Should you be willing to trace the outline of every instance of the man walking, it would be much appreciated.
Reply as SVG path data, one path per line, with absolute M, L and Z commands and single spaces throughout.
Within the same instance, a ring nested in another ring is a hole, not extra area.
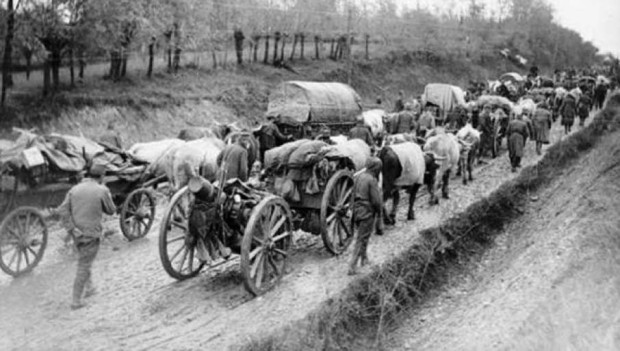
M 220 173 L 221 172 L 225 172 L 224 177 L 224 181 L 231 179 L 237 178 L 243 182 L 247 181 L 249 176 L 248 155 L 248 145 L 243 141 L 240 143 L 234 143 L 226 146 L 217 157 L 216 162 Z M 220 179 L 221 173 L 218 174 L 218 179 Z
M 374 228 L 376 228 L 375 221 L 380 221 L 380 216 L 383 204 L 378 184 L 378 178 L 382 168 L 382 163 L 380 159 L 376 157 L 371 157 L 367 162 L 366 167 L 366 171 L 359 175 L 355 183 L 354 190 L 354 203 L 353 214 L 355 225 L 358 231 L 355 246 L 348 273 L 350 275 L 355 275 L 358 261 L 360 261 L 363 267 L 369 263 L 367 252 L 368 242 Z
M 529 134 L 529 129 L 526 123 L 523 119 L 523 115 L 519 114 L 516 118 L 510 122 L 507 128 L 508 142 L 509 156 L 512 169 L 512 172 L 516 172 L 516 169 L 520 166 L 524 151 L 525 144 L 530 135 Z
M 91 276 L 91 267 L 98 252 L 102 235 L 102 225 L 103 213 L 110 215 L 115 213 L 116 209 L 110 191 L 103 183 L 105 172 L 105 166 L 101 164 L 95 164 L 90 167 L 87 175 L 81 182 L 70 189 L 63 202 L 55 212 L 64 217 L 66 228 L 73 237 L 78 257 L 77 271 L 73 287 L 73 297 L 71 308 L 78 309 L 85 306 L 82 298 L 92 296 L 95 292 Z
M 348 139 L 350 140 L 355 139 L 359 139 L 363 140 L 366 144 L 372 148 L 375 146 L 374 139 L 370 130 L 364 123 L 362 116 L 361 115 L 356 118 L 356 124 L 349 132 Z

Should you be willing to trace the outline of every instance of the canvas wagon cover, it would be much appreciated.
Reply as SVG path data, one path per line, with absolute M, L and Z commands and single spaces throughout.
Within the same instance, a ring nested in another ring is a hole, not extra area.
M 306 122 L 331 124 L 336 123 L 354 123 L 357 115 L 362 114 L 361 99 L 354 89 L 344 83 L 330 82 L 287 81 L 279 85 L 270 93 L 267 116 L 280 116 L 282 122 L 302 123 Z
M 429 102 L 438 106 L 439 106 L 443 113 L 453 110 L 456 106 L 465 106 L 465 93 L 461 88 L 453 85 L 437 83 L 426 84 L 422 98 L 423 103 Z

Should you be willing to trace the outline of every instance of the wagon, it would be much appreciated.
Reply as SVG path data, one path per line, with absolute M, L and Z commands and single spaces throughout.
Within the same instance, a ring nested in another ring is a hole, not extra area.
M 302 172 L 308 171 L 318 176 L 301 181 L 289 174 L 290 168 L 267 171 L 263 176 L 264 181 L 252 187 L 235 179 L 217 187 L 218 193 L 210 203 L 201 200 L 186 187 L 178 191 L 172 198 L 163 216 L 159 239 L 159 252 L 163 268 L 173 279 L 182 280 L 196 276 L 206 264 L 213 268 L 228 261 L 228 252 L 240 255 L 240 265 L 245 288 L 254 295 L 263 294 L 277 284 L 283 275 L 294 230 L 301 229 L 321 236 L 327 250 L 336 255 L 344 252 L 353 240 L 352 211 L 354 172 L 355 167 L 351 159 L 334 153 L 327 153 L 305 169 L 296 169 Z M 283 190 L 281 186 L 291 180 L 299 191 L 297 196 L 291 196 L 290 191 Z M 197 223 L 195 219 L 200 218 L 201 214 L 209 213 L 208 219 Z M 315 181 L 316 188 L 312 191 L 304 191 Z M 318 141 L 306 141 L 314 144 Z
M 15 277 L 31 271 L 36 267 L 44 254 L 48 238 L 48 224 L 47 209 L 59 206 L 70 188 L 79 182 L 85 161 L 70 157 L 52 146 L 54 140 L 71 140 L 71 137 L 52 135 L 47 139 L 31 135 L 30 140 L 5 151 L 0 159 L 0 268 L 6 273 Z M 112 175 L 106 176 L 105 183 L 111 190 L 115 204 L 120 209 L 120 224 L 122 232 L 129 241 L 145 236 L 154 221 L 155 201 L 152 190 L 163 178 L 150 179 L 145 172 L 146 165 L 134 165 L 120 169 L 115 169 Z M 85 147 L 93 147 L 93 143 Z
M 438 117 L 438 123 L 441 124 L 447 119 L 447 116 L 459 107 L 466 108 L 465 93 L 460 87 L 452 85 L 439 83 L 432 83 L 426 85 L 421 98 L 423 105 L 432 104 L 439 107 L 440 114 Z
M 280 84 L 270 93 L 268 107 L 266 115 L 276 117 L 276 124 L 286 134 L 294 135 L 297 139 L 305 137 L 312 137 L 318 134 L 322 128 L 329 128 L 332 134 L 346 134 L 356 124 L 356 118 L 362 114 L 361 98 L 354 89 L 344 83 L 327 82 L 287 81 Z

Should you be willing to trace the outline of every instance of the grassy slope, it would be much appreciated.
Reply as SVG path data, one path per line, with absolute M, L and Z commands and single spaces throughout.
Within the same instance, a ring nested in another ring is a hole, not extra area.
M 18 87 L 11 97 L 12 105 L 4 111 L 0 125 L 0 132 L 13 126 L 36 127 L 45 132 L 52 131 L 96 137 L 105 129 L 109 121 L 115 121 L 117 130 L 128 143 L 174 137 L 180 129 L 194 125 L 207 126 L 216 121 L 229 123 L 239 121 L 246 125 L 252 125 L 260 120 L 267 108 L 269 90 L 284 80 L 336 81 L 347 82 L 346 65 L 343 61 L 295 61 L 292 65 L 299 74 L 258 64 L 230 70 L 205 71 L 187 69 L 176 75 L 158 74 L 152 79 L 133 77 L 121 83 L 112 83 L 93 75 L 76 89 L 65 90 L 45 100 L 38 97 L 39 89 L 32 87 Z M 365 104 L 369 105 L 380 95 L 390 107 L 398 90 L 404 90 L 407 95 L 420 95 L 425 84 L 433 82 L 443 82 L 466 86 L 470 79 L 491 79 L 504 72 L 516 69 L 503 61 L 494 62 L 484 67 L 461 61 L 447 61 L 431 64 L 407 59 L 405 55 L 392 55 L 385 59 L 354 62 L 351 84 L 361 95 Z

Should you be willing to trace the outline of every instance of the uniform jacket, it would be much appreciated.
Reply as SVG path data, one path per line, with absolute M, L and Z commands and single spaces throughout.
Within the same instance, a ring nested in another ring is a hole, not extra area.
M 354 214 L 356 220 L 364 220 L 381 213 L 382 209 L 382 200 L 377 180 L 372 174 L 367 171 L 358 176 L 355 183 L 354 194 L 355 203 Z
M 226 174 L 224 181 L 235 178 L 237 178 L 244 182 L 248 181 L 248 153 L 246 149 L 237 144 L 232 144 L 225 147 L 218 156 L 216 161 L 221 173 L 222 170 L 223 172 L 222 165 L 225 161 L 226 165 Z M 220 175 L 218 175 L 219 180 Z
M 360 139 L 370 146 L 374 146 L 374 140 L 371 132 L 370 131 L 366 126 L 362 125 L 357 125 L 351 129 L 349 133 L 349 139 Z

